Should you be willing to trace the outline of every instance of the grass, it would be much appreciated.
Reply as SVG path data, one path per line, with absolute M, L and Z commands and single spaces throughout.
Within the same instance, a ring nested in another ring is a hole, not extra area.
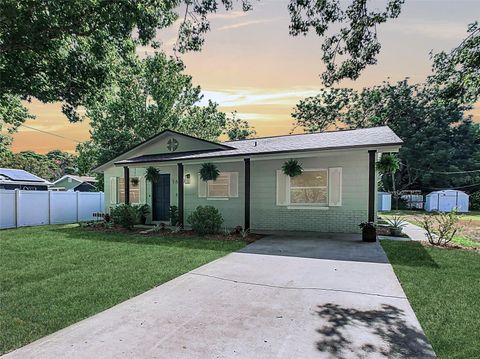
M 54 226 L 34 227 L 0 231 L 0 353 L 5 353 L 106 309 L 211 261 L 243 247 L 245 243 L 238 241 L 217 241 L 194 238 L 177 239 L 124 234 L 93 232 L 71 225 L 67 226 Z
M 386 252 L 397 276 L 422 326 L 436 353 L 440 359 L 480 358 L 480 331 L 478 325 L 480 321 L 480 312 L 478 302 L 480 295 L 479 277 L 480 269 L 480 254 L 475 251 L 426 247 L 416 242 L 382 241 L 382 245 Z
M 455 236 L 452 241 L 454 243 L 465 247 L 480 248 L 480 212 L 472 211 L 467 214 L 461 214 L 459 223 L 460 225 L 460 233 Z M 426 212 L 417 210 L 396 210 L 389 212 L 378 212 L 379 217 L 389 218 L 395 215 L 403 216 L 406 221 L 421 227 L 422 226 L 418 219 L 418 216 L 426 214 Z

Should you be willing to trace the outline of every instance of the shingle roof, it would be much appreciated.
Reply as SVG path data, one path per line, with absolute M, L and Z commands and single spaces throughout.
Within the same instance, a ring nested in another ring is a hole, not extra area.
M 401 145 L 402 141 L 388 126 L 350 130 L 344 130 L 318 133 L 277 136 L 225 142 L 223 144 L 235 148 L 233 149 L 200 151 L 145 155 L 131 158 L 116 162 L 116 164 L 125 164 L 187 160 L 239 156 L 253 156 L 257 155 L 290 152 L 314 151 L 376 146 Z

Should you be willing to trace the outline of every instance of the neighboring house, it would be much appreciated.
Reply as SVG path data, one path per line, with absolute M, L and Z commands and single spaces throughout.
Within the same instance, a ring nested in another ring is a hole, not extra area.
M 66 175 L 52 183 L 51 190 L 64 191 L 70 191 L 89 192 L 96 191 L 96 185 L 97 181 L 94 177 L 84 176 Z
M 171 205 L 178 206 L 181 224 L 185 223 L 188 216 L 197 206 L 211 205 L 219 209 L 225 221 L 224 225 L 230 228 L 238 225 L 253 230 L 281 230 L 335 232 L 359 232 L 359 223 L 376 220 L 377 176 L 374 166 L 378 157 L 382 152 L 398 152 L 402 140 L 388 127 L 371 128 L 318 133 L 268 137 L 218 143 L 207 141 L 169 130 L 164 131 L 127 151 L 109 162 L 97 167 L 95 171 L 104 173 L 106 206 L 110 207 L 122 203 L 148 203 L 152 208 L 152 222 L 168 221 L 168 210 Z M 215 163 L 221 173 L 216 181 L 203 182 L 198 175 L 201 165 L 207 162 Z M 285 175 L 281 167 L 290 158 L 298 159 L 302 164 L 304 171 L 302 175 L 292 178 Z M 160 171 L 160 179 L 155 183 L 146 182 L 144 175 L 148 166 L 157 167 Z
M 39 190 L 46 191 L 51 184 L 50 182 L 46 180 L 21 169 L 0 168 L 0 189 L 15 190 L 13 189 L 30 190 Z

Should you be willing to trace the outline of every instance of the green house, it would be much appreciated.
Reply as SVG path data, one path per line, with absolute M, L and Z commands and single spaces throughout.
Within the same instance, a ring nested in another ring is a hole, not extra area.
M 90 192 L 97 191 L 96 186 L 97 181 L 95 177 L 83 176 L 69 175 L 65 175 L 51 184 L 50 190 L 63 191 L 69 191 Z
M 204 140 L 170 130 L 163 131 L 112 160 L 96 168 L 96 172 L 104 173 L 106 211 L 120 203 L 145 204 L 152 206 L 151 223 L 169 223 L 168 212 L 170 205 L 178 206 L 182 226 L 189 214 L 199 205 L 212 205 L 220 211 L 225 221 L 224 225 L 231 228 L 239 226 L 253 230 L 282 230 L 357 233 L 361 222 L 376 220 L 377 176 L 374 164 L 381 153 L 398 151 L 403 142 L 388 126 L 374 128 L 266 137 L 218 143 Z M 198 174 L 203 163 L 213 163 L 221 173 L 215 181 L 203 181 Z M 296 159 L 304 169 L 300 176 L 290 177 L 282 171 L 282 167 L 289 159 Z M 158 181 L 152 183 L 145 179 L 146 169 L 151 166 L 156 167 L 160 174 Z

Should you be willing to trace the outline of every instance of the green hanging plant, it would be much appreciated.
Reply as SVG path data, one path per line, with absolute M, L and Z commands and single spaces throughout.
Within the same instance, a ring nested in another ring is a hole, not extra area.
M 130 181 L 133 186 L 137 186 L 139 184 L 139 180 L 138 177 L 132 177 L 130 180 Z
M 213 181 L 217 179 L 220 173 L 216 165 L 212 163 L 203 163 L 201 168 L 200 171 L 200 176 L 202 180 L 206 182 L 206 181 L 213 180 Z
M 145 179 L 149 181 L 154 183 L 158 181 L 160 176 L 160 171 L 156 168 L 152 166 L 151 166 L 146 169 Z
M 297 162 L 299 161 L 294 159 L 290 159 L 284 163 L 282 167 L 283 173 L 288 176 L 291 177 L 295 177 L 300 175 L 303 173 L 303 169 L 301 163 Z

